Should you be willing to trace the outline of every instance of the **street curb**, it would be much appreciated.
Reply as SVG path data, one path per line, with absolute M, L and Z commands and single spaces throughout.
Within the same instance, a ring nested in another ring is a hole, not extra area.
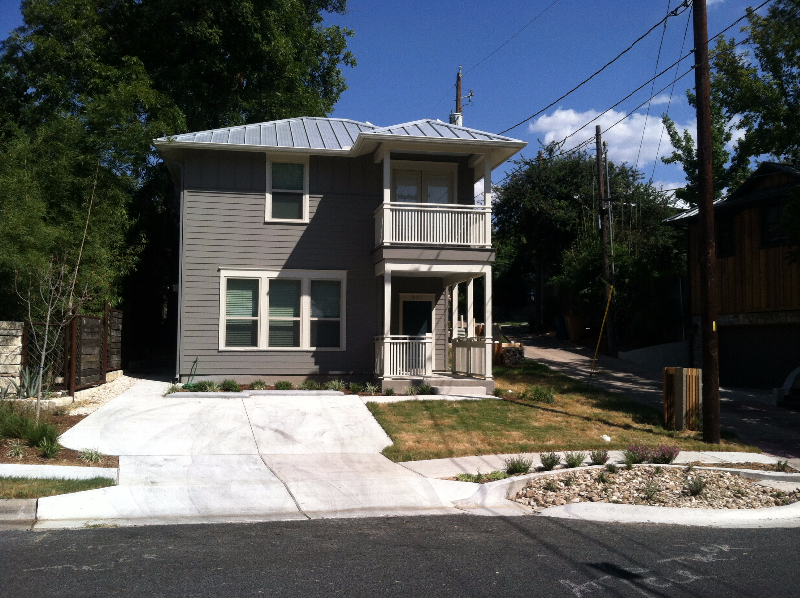
M 584 502 L 552 507 L 535 514 L 532 509 L 509 499 L 525 486 L 528 480 L 573 471 L 601 469 L 605 466 L 590 466 L 533 473 L 484 484 L 470 498 L 453 502 L 456 507 L 476 515 L 534 515 L 548 517 L 603 522 L 628 523 L 652 523 L 704 527 L 737 528 L 770 527 L 782 527 L 789 528 L 800 527 L 800 501 L 789 505 L 753 509 L 701 509 Z M 749 479 L 762 480 L 800 482 L 800 474 L 785 474 L 755 470 L 741 470 L 705 467 L 696 469 L 709 470 L 720 470 L 738 474 Z M 681 465 L 661 465 L 665 467 L 686 467 Z
M 89 479 L 97 477 L 103 477 L 119 482 L 119 468 L 113 468 L 72 466 L 42 465 L 10 464 L 0 464 L 0 477 L 20 477 L 42 479 Z
M 38 499 L 0 499 L 0 530 L 19 529 L 31 529 L 36 521 Z
M 339 391 L 323 390 L 308 391 L 296 390 L 248 390 L 237 392 L 177 392 L 164 395 L 164 398 L 204 398 L 225 399 L 248 398 L 262 396 L 344 396 L 344 393 Z

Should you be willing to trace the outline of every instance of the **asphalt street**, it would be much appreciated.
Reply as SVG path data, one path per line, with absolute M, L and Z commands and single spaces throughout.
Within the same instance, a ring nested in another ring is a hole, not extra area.
M 0 594 L 3 598 L 75 596 L 455 596 L 637 597 L 700 596 L 705 598 L 795 596 L 800 583 L 800 529 L 716 529 L 669 526 L 603 524 L 529 517 L 501 518 L 462 516 L 302 521 L 227 525 L 189 525 L 44 531 L 0 531 Z

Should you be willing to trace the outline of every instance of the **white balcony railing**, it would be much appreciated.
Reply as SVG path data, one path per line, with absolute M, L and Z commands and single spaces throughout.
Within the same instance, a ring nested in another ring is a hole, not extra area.
M 401 203 L 384 203 L 375 212 L 375 246 L 386 244 L 419 244 L 487 247 L 491 247 L 491 207 L 476 205 Z
M 402 335 L 380 336 L 375 338 L 375 374 L 382 377 L 428 376 L 432 374 L 433 368 L 433 334 L 429 334 L 422 336 L 406 336 Z
M 482 337 L 473 337 L 469 338 L 464 338 L 452 339 L 451 343 L 452 349 L 452 373 L 459 374 L 470 376 L 485 376 L 487 369 L 487 358 L 486 339 Z

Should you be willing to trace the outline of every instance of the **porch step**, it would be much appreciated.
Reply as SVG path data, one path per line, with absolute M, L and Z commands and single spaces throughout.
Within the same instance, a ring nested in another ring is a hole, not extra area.
M 434 385 L 432 387 L 434 394 L 441 395 L 485 395 L 487 394 L 485 386 L 447 385 L 448 386 L 441 385 L 443 386 Z

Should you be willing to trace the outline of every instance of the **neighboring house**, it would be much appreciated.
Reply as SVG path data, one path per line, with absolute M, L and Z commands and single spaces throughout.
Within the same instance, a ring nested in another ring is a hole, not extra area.
M 716 248 L 719 294 L 718 336 L 719 340 L 720 382 L 722 386 L 767 389 L 781 387 L 789 374 L 800 365 L 800 265 L 789 261 L 787 239 L 783 227 L 788 194 L 800 191 L 800 170 L 787 164 L 764 163 L 730 196 L 715 203 Z M 700 367 L 700 297 L 698 211 L 694 209 L 669 219 L 664 223 L 688 228 L 688 256 L 695 365 Z
M 485 330 L 491 330 L 491 270 L 495 255 L 491 245 L 491 172 L 525 146 L 525 142 L 432 119 L 385 127 L 345 119 L 304 117 L 174 136 L 154 141 L 178 184 L 182 203 L 177 377 L 184 382 L 193 373 L 196 379 L 279 380 L 301 381 L 307 378 L 358 380 L 379 379 L 398 390 L 424 380 L 441 386 L 467 384 L 491 389 L 491 338 L 477 337 L 473 328 L 457 339 L 450 322 L 473 321 L 473 279 L 485 277 Z M 458 314 L 457 284 L 466 282 L 468 314 Z M 474 183 L 484 179 L 485 206 L 474 193 Z

